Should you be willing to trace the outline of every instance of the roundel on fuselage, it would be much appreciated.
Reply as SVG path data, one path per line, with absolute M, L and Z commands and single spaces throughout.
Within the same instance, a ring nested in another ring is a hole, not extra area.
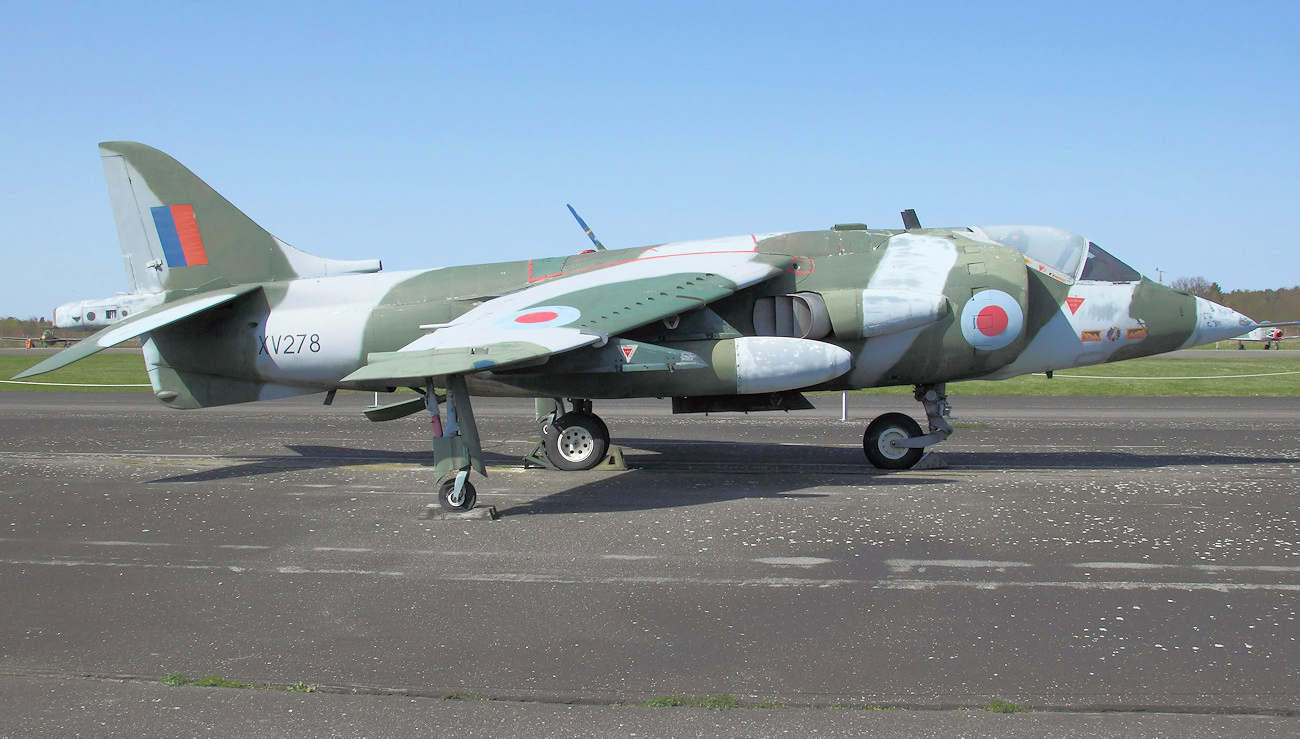
M 1018 302 L 1010 295 L 1000 290 L 988 289 L 975 294 L 965 305 L 961 314 L 961 330 L 966 341 L 977 349 L 993 351 L 1009 345 L 1020 335 L 1023 328 L 1023 312 Z

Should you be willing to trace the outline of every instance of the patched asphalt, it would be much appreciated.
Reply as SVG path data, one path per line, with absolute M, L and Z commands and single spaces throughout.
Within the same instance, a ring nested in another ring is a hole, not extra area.
M 933 709 L 985 706 L 995 698 L 1041 709 L 1174 711 L 1195 730 L 1244 726 L 1294 733 L 1300 704 L 1297 602 L 1300 595 L 1300 538 L 1294 478 L 1300 461 L 1300 399 L 954 398 L 957 435 L 940 447 L 948 469 L 883 474 L 867 466 L 859 445 L 864 424 L 880 412 L 921 410 L 907 397 L 850 397 L 849 422 L 840 422 L 840 396 L 823 396 L 810 412 L 672 417 L 665 400 L 596 403 L 633 468 L 625 472 L 558 473 L 519 465 L 533 435 L 530 401 L 476 399 L 491 475 L 477 482 L 481 503 L 499 509 L 499 521 L 421 521 L 417 514 L 433 499 L 426 417 L 371 425 L 359 413 L 373 396 L 344 393 L 331 408 L 311 398 L 184 412 L 163 409 L 146 393 L 0 393 L 0 668 L 8 695 L 49 694 L 52 701 L 0 699 L 0 717 L 26 720 L 58 709 L 60 691 L 89 692 L 149 711 L 148 685 L 105 681 L 113 675 L 152 680 L 173 672 L 285 685 L 301 682 L 439 715 L 477 712 L 554 711 L 578 702 L 599 734 L 647 710 L 614 705 L 674 694 L 729 694 L 747 703 Z M 227 732 L 253 734 L 258 723 L 239 723 L 238 706 L 285 700 L 345 713 L 347 705 L 313 695 L 174 688 L 177 702 L 231 701 Z M 738 734 L 779 733 L 787 721 L 832 721 L 829 711 L 658 709 L 729 722 Z M 453 692 L 495 699 L 453 709 L 434 699 Z M 903 712 L 959 720 L 966 712 Z

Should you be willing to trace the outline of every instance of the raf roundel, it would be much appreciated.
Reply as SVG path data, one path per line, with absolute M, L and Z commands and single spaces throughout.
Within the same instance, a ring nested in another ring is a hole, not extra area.
M 1020 335 L 1023 327 L 1023 312 L 1018 302 L 1006 292 L 989 289 L 976 294 L 966 304 L 961 313 L 961 329 L 964 337 L 974 348 L 992 351 L 1009 345 Z
M 580 310 L 569 306 L 550 305 L 533 307 L 517 311 L 503 316 L 495 321 L 494 325 L 499 328 L 518 330 L 532 330 L 566 326 L 578 320 L 581 316 Z

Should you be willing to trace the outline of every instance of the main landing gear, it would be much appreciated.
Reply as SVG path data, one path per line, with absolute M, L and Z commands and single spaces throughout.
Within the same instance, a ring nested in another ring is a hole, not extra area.
M 565 413 L 563 401 L 557 398 L 552 400 L 539 400 L 538 419 L 541 425 L 543 443 L 547 459 L 559 470 L 576 471 L 592 469 L 605 460 L 609 448 L 610 435 L 607 425 L 592 412 L 592 400 L 571 398 L 572 411 Z M 547 412 L 539 404 L 549 403 Z
M 921 427 L 910 416 L 899 413 L 887 413 L 876 418 L 868 426 L 864 434 L 863 446 L 867 459 L 878 468 L 895 470 L 910 469 L 923 457 L 925 447 L 946 440 L 954 431 L 946 419 L 952 412 L 947 399 L 945 383 L 914 386 L 914 398 L 923 404 L 929 427 L 928 433 L 922 433 Z

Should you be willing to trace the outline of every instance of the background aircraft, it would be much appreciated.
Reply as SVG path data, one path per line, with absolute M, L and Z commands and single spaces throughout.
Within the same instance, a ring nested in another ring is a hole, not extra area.
M 1293 325 L 1297 322 L 1281 322 L 1277 324 L 1263 324 L 1252 330 L 1234 338 L 1238 343 L 1238 349 L 1245 349 L 1244 341 L 1259 341 L 1264 342 L 1263 349 L 1273 348 L 1280 349 L 1282 340 L 1300 340 L 1300 336 L 1286 336 L 1280 325 Z
M 91 299 L 67 303 L 59 306 L 54 310 L 53 321 L 56 328 L 89 330 L 105 328 L 131 315 L 160 305 L 164 299 L 162 291 L 150 292 L 142 292 L 133 293 L 120 293 L 111 298 Z
M 340 262 L 301 252 L 269 234 L 172 158 L 140 143 L 113 142 L 100 145 L 121 246 L 134 291 L 162 294 L 164 303 L 125 318 L 19 375 L 25 377 L 51 370 L 139 336 L 155 396 L 171 408 L 194 408 L 327 391 L 346 389 L 385 391 L 407 386 L 421 396 L 367 413 L 374 420 L 387 420 L 426 409 L 434 413 L 434 456 L 441 504 L 463 511 L 476 503 L 469 470 L 486 474 L 470 399 L 473 394 L 536 397 L 547 457 L 560 469 L 587 469 L 603 461 L 610 432 L 593 410 L 593 399 L 665 396 L 678 413 L 810 408 L 802 392 L 910 384 L 927 417 L 925 431 L 908 414 L 886 413 L 866 426 L 863 452 L 879 468 L 905 469 L 951 434 L 947 381 L 994 379 L 1138 357 L 1229 338 L 1257 327 L 1254 321 L 1221 305 L 1156 284 L 1085 238 L 1059 229 L 1029 225 L 922 229 L 912 213 L 901 232 L 845 223 L 826 231 L 748 235 L 493 264 L 386 273 L 378 260 Z
M 45 329 L 39 337 L 0 337 L 0 340 L 8 341 L 23 342 L 27 349 L 42 347 L 50 347 L 62 344 L 65 348 L 81 340 L 80 338 L 62 337 L 56 335 L 52 329 Z

